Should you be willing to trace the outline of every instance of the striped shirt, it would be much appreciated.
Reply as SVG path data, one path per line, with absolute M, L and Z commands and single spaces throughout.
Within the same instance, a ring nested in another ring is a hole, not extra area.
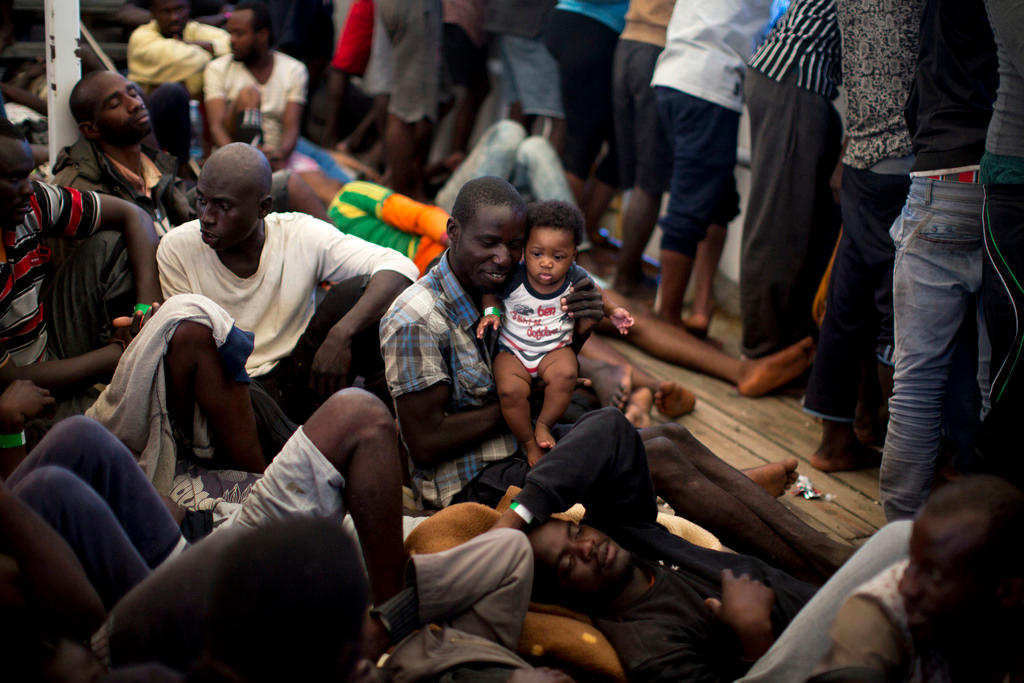
M 751 59 L 749 65 L 771 79 L 781 82 L 794 66 L 798 69 L 796 85 L 801 88 L 821 95 L 831 100 L 838 95 L 838 86 L 841 82 L 841 47 L 840 34 L 836 16 L 836 0 L 795 0 Z
M 0 261 L 0 342 L 3 346 L 0 365 L 12 359 L 20 367 L 42 360 L 46 351 L 47 336 L 41 294 L 44 280 L 49 270 L 50 251 L 42 242 L 47 237 L 86 238 L 96 230 L 99 216 L 98 194 L 32 181 L 33 194 L 30 200 L 31 210 L 17 226 L 2 231 L 2 257 Z
M 481 314 L 452 271 L 446 254 L 432 270 L 397 297 L 380 324 L 381 347 L 388 386 L 393 397 L 425 390 L 439 383 L 449 384 L 450 390 L 445 412 L 451 414 L 482 407 L 496 401 L 497 395 L 491 368 L 493 349 L 489 343 L 477 339 L 475 329 Z M 517 451 L 517 441 L 507 432 L 496 437 L 476 443 L 429 469 L 412 468 L 412 485 L 415 496 L 424 507 L 439 508 L 446 506 L 488 463 L 504 459 Z M 492 332 L 485 338 L 493 343 L 496 337 Z

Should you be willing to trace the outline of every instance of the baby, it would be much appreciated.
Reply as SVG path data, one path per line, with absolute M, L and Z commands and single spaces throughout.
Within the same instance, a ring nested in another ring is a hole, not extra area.
M 504 419 L 526 453 L 530 466 L 534 465 L 555 442 L 550 427 L 565 413 L 576 385 L 578 363 L 571 344 L 575 320 L 561 310 L 561 300 L 575 283 L 589 275 L 574 262 L 584 231 L 584 218 L 576 207 L 562 201 L 546 201 L 529 205 L 527 213 L 527 229 L 524 259 L 507 279 L 500 294 L 483 296 L 484 315 L 477 328 L 477 336 L 482 338 L 488 326 L 500 328 L 499 351 L 493 362 L 493 371 Z M 545 382 L 543 404 L 534 429 L 531 420 L 529 402 L 533 377 L 539 377 Z M 625 334 L 634 321 L 626 308 L 613 306 L 604 298 L 604 310 L 621 334 Z

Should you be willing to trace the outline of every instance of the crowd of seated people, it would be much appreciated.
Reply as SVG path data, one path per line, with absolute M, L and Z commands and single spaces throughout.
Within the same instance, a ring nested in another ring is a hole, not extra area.
M 122 72 L 87 57 L 67 101 L 79 135 L 47 165 L 38 127 L 0 111 L 0 669 L 14 681 L 1013 681 L 1024 680 L 1024 553 L 1024 467 L 1012 453 L 1020 441 L 1023 246 L 1014 237 L 1024 216 L 1024 9 L 1009 0 L 789 0 L 710 0 L 700 5 L 666 0 L 131 1 L 115 14 L 128 39 Z M 695 393 L 639 366 L 603 335 L 732 385 L 745 401 L 783 389 L 804 391 L 803 409 L 821 421 L 821 444 L 806 458 L 818 471 L 874 471 L 887 524 L 856 546 L 811 526 L 778 499 L 797 479 L 795 458 L 740 471 L 703 444 L 678 419 L 695 409 Z M 708 337 L 717 311 L 713 285 L 727 231 L 740 229 L 740 356 Z M 741 223 L 735 168 L 742 114 L 750 123 L 750 180 Z M 619 193 L 620 241 L 609 246 L 602 216 Z M 4 83 L 3 95 L 47 112 L 27 89 Z M 658 226 L 656 290 L 643 254 Z M 13 7 L 0 0 L 0 20 L 20 31 Z

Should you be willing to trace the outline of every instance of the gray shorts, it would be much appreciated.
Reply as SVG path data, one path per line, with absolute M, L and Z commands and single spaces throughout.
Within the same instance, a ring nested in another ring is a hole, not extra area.
M 425 119 L 437 121 L 438 105 L 446 91 L 442 83 L 441 41 L 442 37 L 442 16 L 440 0 L 377 0 L 374 6 L 390 42 L 390 89 L 389 112 L 408 124 Z
M 650 84 L 655 64 L 661 51 L 660 47 L 646 43 L 620 39 L 615 51 L 613 73 L 613 112 L 616 146 L 618 154 L 620 187 L 627 188 L 638 187 L 657 196 L 667 190 L 672 172 L 672 160 L 671 145 L 660 122 L 654 88 Z
M 267 522 L 301 514 L 341 519 L 345 513 L 343 494 L 346 480 L 309 439 L 300 427 L 286 443 L 238 507 L 231 511 L 230 517 L 223 526 L 258 527 Z
M 497 34 L 496 40 L 503 71 L 501 88 L 502 106 L 506 107 L 517 101 L 521 103 L 524 114 L 564 118 L 558 64 L 547 49 L 541 38 L 526 38 L 505 34 Z

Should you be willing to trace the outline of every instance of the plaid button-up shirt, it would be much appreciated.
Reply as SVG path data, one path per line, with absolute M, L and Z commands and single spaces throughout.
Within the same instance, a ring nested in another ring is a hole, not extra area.
M 481 314 L 452 271 L 446 253 L 436 266 L 395 300 L 380 324 L 381 346 L 389 389 L 393 397 L 424 390 L 442 381 L 451 387 L 445 411 L 450 414 L 481 407 L 498 399 L 491 369 L 494 331 L 490 330 L 485 340 L 477 340 L 475 328 Z M 446 506 L 488 463 L 506 458 L 517 450 L 517 442 L 510 433 L 471 445 L 463 452 L 429 469 L 412 468 L 412 482 L 415 495 L 424 507 L 439 508 Z

